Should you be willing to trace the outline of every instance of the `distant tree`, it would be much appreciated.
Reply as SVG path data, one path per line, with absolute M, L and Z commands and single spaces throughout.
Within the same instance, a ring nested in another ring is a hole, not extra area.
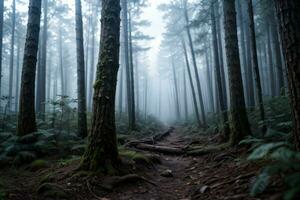
M 80 166 L 81 169 L 91 171 L 101 171 L 104 173 L 112 173 L 112 170 L 118 169 L 121 161 L 120 160 L 118 154 L 115 119 L 115 98 L 117 79 L 117 75 L 119 66 L 120 20 L 120 0 L 102 0 L 101 23 L 101 35 L 100 40 L 101 46 L 98 60 L 96 81 L 94 87 L 94 95 L 92 124 L 91 131 L 89 135 L 87 148 L 83 156 Z
M 262 89 L 261 84 L 259 67 L 258 63 L 257 48 L 255 30 L 254 17 L 252 4 L 252 0 L 247 0 L 248 13 L 249 23 L 249 32 L 250 38 L 249 38 L 251 46 L 251 61 L 254 72 L 254 76 L 256 88 L 256 95 L 258 99 L 259 110 L 260 112 L 260 117 L 263 122 L 263 126 L 262 130 L 264 134 L 266 132 L 265 115 L 264 107 L 263 102 Z
M 223 92 L 224 87 L 222 86 L 222 82 L 224 85 L 225 81 L 223 83 L 221 79 L 222 68 L 219 61 L 219 50 L 217 42 L 218 42 L 217 37 L 217 31 L 215 13 L 215 7 L 213 1 L 211 4 L 211 18 L 212 24 L 211 22 L 212 30 L 212 40 L 213 44 L 214 60 L 214 68 L 216 77 L 216 81 L 218 92 L 218 98 L 220 106 L 223 127 L 223 131 L 224 139 L 227 140 L 229 139 L 229 131 L 230 133 L 229 127 L 227 111 L 226 101 L 223 100 L 227 97 L 223 97 L 226 93 Z
M 15 34 L 16 16 L 16 0 L 13 0 L 12 3 L 12 17 L 11 15 L 12 23 L 11 30 L 11 34 L 10 57 L 9 74 L 9 83 L 8 106 L 9 111 L 11 111 L 12 98 L 13 98 L 12 94 L 13 86 L 13 77 L 14 59 L 14 54 L 15 38 Z
M 23 65 L 22 72 L 21 84 L 20 99 L 20 104 L 18 120 L 18 124 L 17 131 L 20 136 L 28 134 L 33 132 L 37 130 L 36 123 L 34 103 L 35 99 L 35 78 L 37 55 L 39 39 L 40 24 L 41 10 L 41 0 L 30 0 L 29 4 L 28 19 L 26 40 L 25 45 Z
M 1 85 L 2 81 L 2 57 L 3 41 L 3 23 L 4 7 L 4 1 L 0 1 L 0 98 L 2 95 L 2 83 Z M 1 108 L 1 104 L 0 106 Z
M 300 95 L 300 48 L 300 19 L 299 15 L 300 11 L 300 1 L 286 0 L 278 0 L 275 1 L 277 13 L 279 21 L 280 28 L 280 32 L 284 55 L 287 68 L 288 76 L 290 97 L 292 105 L 292 110 L 294 125 L 293 131 L 294 139 L 297 150 L 300 150 Z
M 83 28 L 82 17 L 81 4 L 81 0 L 75 0 L 75 4 L 76 10 L 75 8 L 76 20 L 76 33 L 77 65 L 77 79 L 78 101 L 78 134 L 83 138 L 87 136 L 87 128 L 86 109 L 86 105 L 85 78 L 84 54 L 83 39 Z
M 245 106 L 243 87 L 241 73 L 238 44 L 237 32 L 236 17 L 235 0 L 224 0 L 223 2 L 224 18 L 225 38 L 226 54 L 228 67 L 228 71 L 230 91 L 231 118 L 232 129 L 230 137 L 230 141 L 232 145 L 236 145 L 242 139 L 247 135 L 250 135 L 251 133 Z
M 36 109 L 39 114 L 40 114 L 40 118 L 44 120 L 45 119 L 45 115 L 46 95 L 46 75 L 47 55 L 47 50 L 48 30 L 48 0 L 43 0 L 43 23 L 41 43 L 41 48 L 38 73 L 37 74 L 37 82 L 36 105 Z

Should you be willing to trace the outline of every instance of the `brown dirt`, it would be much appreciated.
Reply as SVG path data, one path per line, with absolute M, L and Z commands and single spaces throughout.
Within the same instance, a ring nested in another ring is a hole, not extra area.
M 111 191 L 103 190 L 97 183 L 105 182 L 105 177 L 98 177 L 91 180 L 87 178 L 79 178 L 69 177 L 70 172 L 75 169 L 78 163 L 76 160 L 73 164 L 63 167 L 54 165 L 49 169 L 43 170 L 36 172 L 32 172 L 9 169 L 6 172 L 0 173 L 0 177 L 4 177 L 6 183 L 9 191 L 9 199 L 13 200 L 46 199 L 36 195 L 36 189 L 41 178 L 51 172 L 56 174 L 54 183 L 64 188 L 71 198 L 69 199 L 104 200 L 184 200 L 200 199 L 207 200 L 228 199 L 247 200 L 258 199 L 249 196 L 249 186 L 254 177 L 258 174 L 262 164 L 245 162 L 246 150 L 239 148 L 237 149 L 229 149 L 225 151 L 212 153 L 197 157 L 173 156 L 158 154 L 163 162 L 150 169 L 146 169 L 136 172 L 156 185 L 143 181 L 123 184 Z M 156 145 L 182 148 L 191 143 L 191 137 L 180 135 L 180 127 Z M 271 186 L 263 196 L 259 196 L 259 199 L 270 199 L 274 200 L 279 199 L 282 192 L 282 187 L 277 179 L 271 185 Z M 212 137 L 204 136 L 197 139 L 198 145 L 212 144 Z M 166 170 L 171 170 L 173 177 L 164 177 L 160 174 Z

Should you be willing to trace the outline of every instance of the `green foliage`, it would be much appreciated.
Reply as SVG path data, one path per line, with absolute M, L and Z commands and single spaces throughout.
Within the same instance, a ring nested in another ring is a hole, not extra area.
M 267 133 L 264 138 L 256 138 L 252 136 L 247 138 L 239 143 L 242 144 L 253 144 L 252 151 L 248 157 L 248 159 L 253 161 L 262 159 L 272 161 L 271 164 L 264 167 L 260 175 L 256 178 L 251 187 L 250 192 L 251 196 L 255 196 L 263 192 L 267 188 L 270 176 L 278 175 L 282 176 L 288 190 L 285 193 L 283 197 L 284 200 L 291 200 L 296 198 L 300 193 L 300 152 L 294 151 L 292 145 L 288 142 L 289 134 L 288 134 L 270 129 Z

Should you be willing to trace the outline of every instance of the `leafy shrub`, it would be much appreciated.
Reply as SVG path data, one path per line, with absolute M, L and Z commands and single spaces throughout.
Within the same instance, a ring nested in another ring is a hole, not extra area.
M 252 144 L 252 151 L 248 157 L 248 160 L 256 161 L 259 160 L 268 160 L 273 162 L 263 168 L 261 174 L 257 176 L 252 185 L 250 191 L 250 195 L 255 196 L 264 192 L 268 185 L 271 176 L 278 175 L 282 177 L 286 186 L 287 186 L 287 190 L 284 194 L 283 199 L 286 200 L 290 200 L 295 199 L 300 192 L 300 152 L 293 150 L 293 145 L 287 141 L 289 141 L 289 134 L 284 133 L 272 130 L 268 130 L 265 138 L 248 137 L 239 144 Z

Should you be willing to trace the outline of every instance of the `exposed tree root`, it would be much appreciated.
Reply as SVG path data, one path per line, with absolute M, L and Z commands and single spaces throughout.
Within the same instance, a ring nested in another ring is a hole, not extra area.
M 149 151 L 161 153 L 167 154 L 178 155 L 182 155 L 186 152 L 183 149 L 177 148 L 172 147 L 160 146 L 145 144 L 137 144 L 135 148 Z
M 157 186 L 156 183 L 153 182 L 149 180 L 142 176 L 140 176 L 136 174 L 127 174 L 129 175 L 121 176 L 122 177 L 118 176 L 110 177 L 106 179 L 103 180 L 99 186 L 100 186 L 104 189 L 111 191 L 115 188 L 119 186 L 124 183 L 133 182 L 143 181 L 155 186 Z

